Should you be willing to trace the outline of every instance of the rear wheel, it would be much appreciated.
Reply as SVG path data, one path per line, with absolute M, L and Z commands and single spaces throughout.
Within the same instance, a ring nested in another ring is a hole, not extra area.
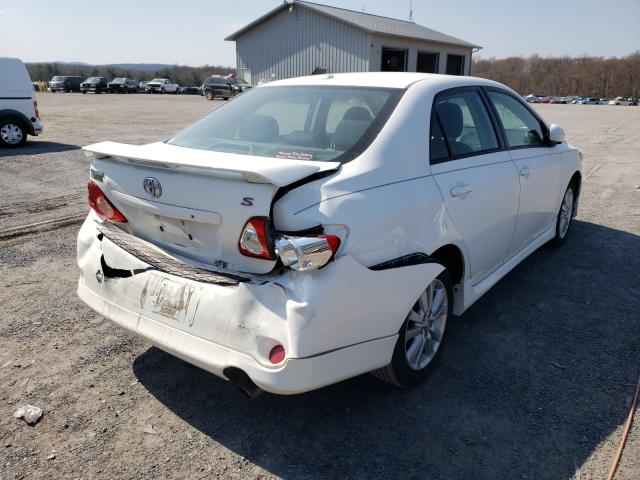
M 556 234 L 550 243 L 553 247 L 560 247 L 565 243 L 572 223 L 573 210 L 575 201 L 574 185 L 570 184 L 566 191 L 557 217 L 556 226 Z
M 379 379 L 400 387 L 409 387 L 417 384 L 425 378 L 437 362 L 445 341 L 447 321 L 451 318 L 453 310 L 452 281 L 448 271 L 444 270 L 426 289 L 421 295 L 408 314 L 400 330 L 394 351 L 391 363 L 385 367 L 371 373 Z
M 25 144 L 27 139 L 27 132 L 22 121 L 16 118 L 10 117 L 0 121 L 0 145 L 4 147 L 17 147 Z

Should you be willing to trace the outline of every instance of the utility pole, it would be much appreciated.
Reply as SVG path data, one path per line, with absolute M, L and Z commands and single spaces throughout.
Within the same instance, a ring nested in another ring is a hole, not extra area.
M 411 22 L 413 22 L 413 13 L 412 2 L 410 2 L 409 20 Z

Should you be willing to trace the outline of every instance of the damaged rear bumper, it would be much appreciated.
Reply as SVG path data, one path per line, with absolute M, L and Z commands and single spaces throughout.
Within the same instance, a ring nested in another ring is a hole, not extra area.
M 241 369 L 262 390 L 280 394 L 294 394 L 311 390 L 382 367 L 390 362 L 400 326 L 421 290 L 443 269 L 437 264 L 418 265 L 382 271 L 370 271 L 348 256 L 341 257 L 325 268 L 315 272 L 245 277 L 232 275 L 237 281 L 218 283 L 162 271 L 153 261 L 143 261 L 99 232 L 97 218 L 91 213 L 78 234 L 78 261 L 81 273 L 78 288 L 79 297 L 92 308 L 113 322 L 142 337 L 157 347 L 227 380 L 224 371 L 229 368 Z M 269 351 L 277 344 L 285 346 L 286 360 L 275 366 L 268 361 Z M 105 275 L 104 264 L 117 272 L 130 272 L 130 275 Z

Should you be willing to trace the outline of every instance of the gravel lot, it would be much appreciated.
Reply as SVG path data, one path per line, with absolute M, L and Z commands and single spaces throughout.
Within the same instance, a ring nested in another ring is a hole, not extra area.
M 87 212 L 85 197 L 88 163 L 79 146 L 102 140 L 144 143 L 163 139 L 217 105 L 192 96 L 42 94 L 38 99 L 46 133 L 19 151 L 0 150 L 0 232 L 15 232 L 0 240 L 0 478 L 208 478 L 213 477 L 507 479 L 605 478 L 617 448 L 640 369 L 640 107 L 545 105 L 536 106 L 549 121 L 561 124 L 584 155 L 584 181 L 580 213 L 564 249 L 540 249 L 504 279 L 451 326 L 449 341 L 438 368 L 422 387 L 401 392 L 366 375 L 308 394 L 292 397 L 265 395 L 252 402 L 222 381 L 145 344 L 102 319 L 76 299 L 75 236 L 78 216 Z M 636 419 L 616 479 L 640 479 L 640 418 Z M 46 413 L 33 428 L 11 415 L 24 402 L 40 406 Z

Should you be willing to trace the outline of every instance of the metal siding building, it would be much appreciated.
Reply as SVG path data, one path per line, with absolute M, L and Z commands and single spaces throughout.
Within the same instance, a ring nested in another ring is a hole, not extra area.
M 282 4 L 225 39 L 236 42 L 237 76 L 252 84 L 279 79 L 308 75 L 317 67 L 325 67 L 329 73 L 391 70 L 424 71 L 424 62 L 420 63 L 419 58 L 430 62 L 429 72 L 444 73 L 448 70 L 463 75 L 469 75 L 472 52 L 479 46 L 410 22 L 302 1 L 295 1 Z

